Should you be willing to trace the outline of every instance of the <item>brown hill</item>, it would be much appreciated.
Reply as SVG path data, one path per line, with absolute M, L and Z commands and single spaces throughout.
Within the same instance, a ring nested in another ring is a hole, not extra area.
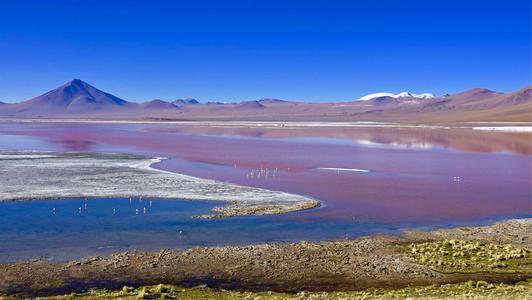
M 139 107 L 140 108 L 144 110 L 161 110 L 168 109 L 172 110 L 174 109 L 178 109 L 178 107 L 177 106 L 173 104 L 159 99 L 154 99 L 156 100 L 147 101 L 140 104 Z

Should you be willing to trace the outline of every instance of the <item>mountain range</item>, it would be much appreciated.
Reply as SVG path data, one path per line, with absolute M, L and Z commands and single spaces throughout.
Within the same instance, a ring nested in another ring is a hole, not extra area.
M 430 99 L 435 97 L 433 94 L 429 93 L 416 94 L 408 92 L 402 92 L 398 94 L 395 94 L 386 92 L 382 92 L 380 93 L 376 93 L 367 95 L 358 99 L 359 100 L 363 101 L 381 97 L 402 98 L 411 98 L 426 99 Z
M 480 88 L 476 88 L 455 94 L 435 97 L 431 94 L 414 94 L 406 92 L 398 94 L 386 93 L 371 94 L 354 101 L 327 103 L 314 103 L 296 102 L 270 98 L 236 103 L 207 102 L 203 103 L 191 98 L 177 100 L 170 102 L 157 99 L 140 103 L 130 102 L 100 90 L 78 79 L 74 79 L 57 88 L 37 97 L 18 103 L 0 103 L 0 118 L 65 118 L 151 120 L 231 120 L 254 121 L 379 121 L 417 123 L 484 122 L 532 122 L 532 88 L 529 86 L 511 93 L 503 93 Z

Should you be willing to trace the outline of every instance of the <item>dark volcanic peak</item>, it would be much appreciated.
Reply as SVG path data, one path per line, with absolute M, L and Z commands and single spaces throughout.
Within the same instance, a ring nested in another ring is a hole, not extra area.
M 110 105 L 121 106 L 128 102 L 115 96 L 104 92 L 78 79 L 73 79 L 65 84 L 38 97 L 28 100 L 31 103 L 43 105 L 52 105 L 66 107 L 84 105 L 102 105 L 100 106 Z
M 59 87 L 44 94 L 23 102 L 10 105 L 3 105 L 3 113 L 10 115 L 54 116 L 73 115 L 90 115 L 99 112 L 115 111 L 119 108 L 132 106 L 131 104 L 124 100 L 110 94 L 104 92 L 78 79 L 74 79 Z
M 95 101 L 112 102 L 119 105 L 127 103 L 128 102 L 115 96 L 102 91 L 79 79 L 74 79 L 55 90 L 62 90 L 65 96 L 76 97 L 83 96 L 91 98 Z
M 172 102 L 173 104 L 178 105 L 189 105 L 200 104 L 198 103 L 200 102 L 193 98 L 187 98 L 183 99 L 178 99 Z

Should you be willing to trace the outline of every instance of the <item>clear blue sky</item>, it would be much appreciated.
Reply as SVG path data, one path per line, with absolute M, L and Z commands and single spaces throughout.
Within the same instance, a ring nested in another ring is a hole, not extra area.
M 0 2 L 0 101 L 14 102 L 27 99 L 47 91 L 73 78 L 78 78 L 126 100 L 137 101 L 159 98 L 168 100 L 192 96 L 201 100 L 236 101 L 272 97 L 292 100 L 321 101 L 351 100 L 368 93 L 384 91 L 393 92 L 409 91 L 416 92 L 451 93 L 474 87 L 484 87 L 501 91 L 512 91 L 531 83 L 531 1 L 404 0 L 300 1 L 293 0 L 275 1 L 97 1 L 35 1 L 13 0 Z

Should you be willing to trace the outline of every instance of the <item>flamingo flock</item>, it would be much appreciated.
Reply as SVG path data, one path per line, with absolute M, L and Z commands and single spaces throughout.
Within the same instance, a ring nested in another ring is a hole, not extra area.
M 266 168 L 261 165 L 260 168 L 252 169 L 246 174 L 246 178 L 251 179 L 271 179 L 276 178 L 278 175 L 279 169 L 277 168 L 270 168 L 266 167 Z M 290 171 L 289 167 L 286 171 Z

